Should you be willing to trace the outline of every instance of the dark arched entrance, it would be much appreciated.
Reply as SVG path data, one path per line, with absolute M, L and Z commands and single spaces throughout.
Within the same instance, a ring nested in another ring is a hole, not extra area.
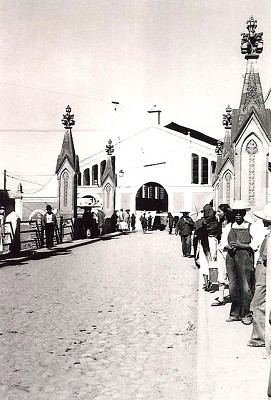
M 154 211 L 163 212 L 168 212 L 168 194 L 163 186 L 155 182 L 148 182 L 141 186 L 136 195 L 136 210 Z

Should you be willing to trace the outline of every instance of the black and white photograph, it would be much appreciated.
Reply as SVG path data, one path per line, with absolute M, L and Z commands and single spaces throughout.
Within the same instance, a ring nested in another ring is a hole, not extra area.
M 271 9 L 269 0 L 0 0 L 0 304 L 0 400 L 271 400 Z

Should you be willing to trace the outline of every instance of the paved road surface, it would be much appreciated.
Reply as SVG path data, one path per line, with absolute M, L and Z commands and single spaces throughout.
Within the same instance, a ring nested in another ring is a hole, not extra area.
M 191 259 L 181 257 L 179 237 L 156 231 L 143 235 L 141 231 L 98 242 L 38 260 L 28 261 L 22 265 L 8 266 L 0 269 L 1 288 L 0 293 L 1 310 L 0 343 L 1 347 L 0 358 L 0 399 L 6 400 L 55 400 L 88 399 L 105 400 L 109 399 L 132 400 L 136 399 L 149 400 L 191 400 L 196 398 L 196 330 L 198 274 Z

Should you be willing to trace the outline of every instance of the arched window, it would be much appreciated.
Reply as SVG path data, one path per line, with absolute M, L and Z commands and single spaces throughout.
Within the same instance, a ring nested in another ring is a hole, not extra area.
M 81 184 L 82 176 L 80 171 L 77 176 L 77 185 L 80 186 L 81 186 L 82 182 Z
M 98 183 L 98 165 L 96 164 L 92 166 L 92 185 L 96 185 L 97 187 Z
M 194 184 L 198 184 L 199 182 L 199 158 L 197 154 L 192 153 L 191 160 L 191 183 Z
M 106 164 L 106 160 L 103 160 L 100 164 L 100 176 L 101 178 L 105 170 Z
M 201 184 L 208 184 L 208 159 L 206 157 L 202 157 L 201 160 Z
M 216 169 L 216 162 L 215 161 L 211 161 L 211 173 L 214 174 Z
M 84 170 L 83 175 L 83 185 L 86 186 L 90 185 L 90 172 L 89 168 L 88 168 Z

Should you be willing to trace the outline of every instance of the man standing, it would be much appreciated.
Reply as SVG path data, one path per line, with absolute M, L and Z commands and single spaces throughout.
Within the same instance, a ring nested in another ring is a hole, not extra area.
M 265 347 L 265 327 L 266 305 L 266 281 L 267 259 L 267 251 L 268 241 L 270 240 L 271 222 L 271 202 L 265 206 L 263 210 L 254 213 L 258 218 L 262 219 L 263 225 L 265 229 L 265 236 L 262 243 L 260 248 L 259 255 L 256 265 L 256 279 L 255 292 L 251 304 L 251 308 L 253 312 L 253 327 L 252 331 L 251 338 L 248 343 L 248 346 L 253 347 Z
M 48 250 L 51 250 L 53 246 L 53 240 L 55 227 L 57 226 L 57 220 L 55 215 L 52 211 L 52 209 L 51 205 L 47 205 L 46 208 L 46 212 L 43 217 L 42 222 L 43 227 L 44 227 L 46 239 L 46 246 Z
M 235 221 L 231 226 L 228 236 L 228 244 L 224 247 L 227 251 L 226 260 L 226 268 L 229 281 L 229 290 L 232 301 L 229 318 L 225 321 L 229 322 L 236 321 L 242 321 L 243 324 L 248 325 L 252 324 L 252 314 L 250 309 L 250 305 L 254 292 L 255 278 L 254 257 L 254 253 L 257 249 L 253 243 L 253 238 L 252 225 L 245 220 L 246 211 L 251 210 L 240 200 L 236 200 L 231 208 L 235 219 Z
M 172 232 L 174 219 L 173 218 L 173 214 L 172 216 L 171 212 L 168 212 L 167 220 L 169 232 L 170 235 Z
M 190 216 L 188 211 L 183 211 L 182 213 L 182 217 L 178 220 L 175 231 L 177 236 L 178 232 L 181 237 L 181 240 L 183 257 L 189 257 L 191 252 L 191 238 L 192 232 L 194 228 L 194 222 Z

